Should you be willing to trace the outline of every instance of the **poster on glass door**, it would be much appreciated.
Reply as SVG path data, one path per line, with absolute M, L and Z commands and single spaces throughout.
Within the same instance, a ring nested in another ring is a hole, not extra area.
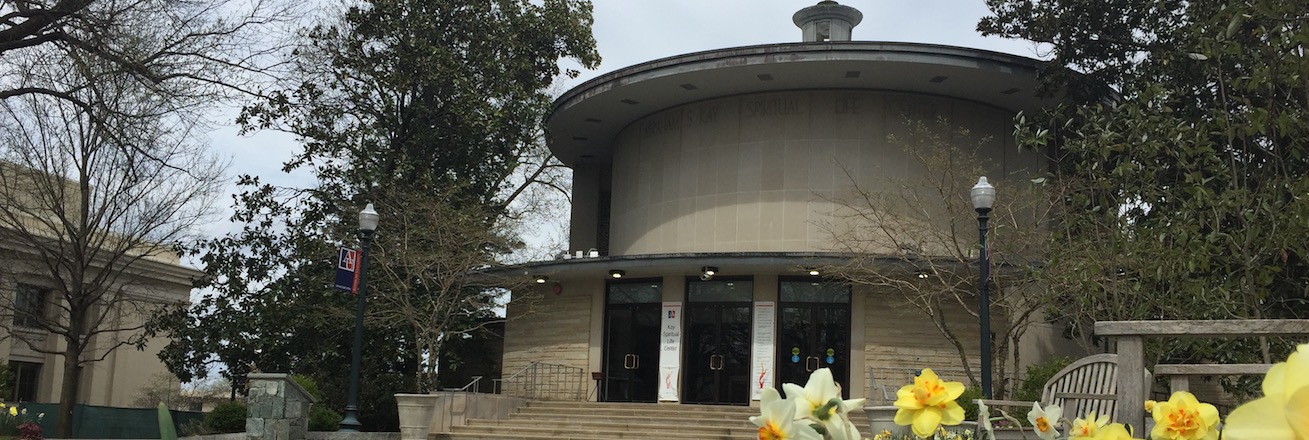
M 775 344 L 774 340 L 776 308 L 775 303 L 771 301 L 755 301 L 754 306 L 753 320 L 754 324 L 752 350 L 752 373 L 751 394 L 753 400 L 760 400 L 761 393 L 764 388 L 773 387 L 774 377 L 774 356 Z
M 680 352 L 682 335 L 681 322 L 682 302 L 665 302 L 662 307 L 659 366 L 660 381 L 658 395 L 658 401 L 679 401 L 678 384 L 679 380 L 681 356 Z

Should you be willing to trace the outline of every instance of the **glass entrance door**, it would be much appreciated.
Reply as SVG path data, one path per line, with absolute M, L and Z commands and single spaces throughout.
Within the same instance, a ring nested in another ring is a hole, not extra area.
M 610 283 L 607 287 L 605 325 L 605 356 L 602 400 L 613 402 L 655 402 L 657 398 L 661 299 L 661 284 L 656 281 L 637 281 L 633 282 Z
M 701 281 L 693 280 L 688 282 L 685 322 L 686 337 L 684 347 L 683 403 L 749 405 L 749 384 L 753 286 L 750 280 Z
M 841 384 L 843 398 L 849 398 L 849 369 L 851 325 L 850 288 L 845 284 L 796 280 L 782 280 L 779 284 L 779 324 L 777 354 L 778 387 L 782 383 L 805 384 L 813 371 L 822 368 L 830 369 L 836 382 Z

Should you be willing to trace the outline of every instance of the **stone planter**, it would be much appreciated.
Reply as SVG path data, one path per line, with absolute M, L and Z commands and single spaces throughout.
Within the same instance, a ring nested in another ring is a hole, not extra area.
M 889 431 L 893 434 L 902 434 L 910 432 L 908 427 L 896 425 L 893 420 L 898 408 L 894 406 L 885 405 L 883 406 L 870 406 L 863 408 L 868 419 L 870 427 L 870 433 L 875 436 L 885 431 Z
M 901 426 L 894 423 L 894 419 L 898 408 L 894 406 L 869 406 L 864 408 L 865 413 L 869 421 L 870 433 L 875 436 L 885 431 L 889 431 L 893 436 L 909 435 L 913 435 L 909 426 Z M 968 430 L 976 432 L 976 422 L 970 421 L 965 421 L 957 426 L 946 427 L 947 431 L 958 432 L 964 430 Z M 999 436 L 997 432 L 997 440 L 1002 440 Z
M 1026 431 L 1015 428 L 1006 428 L 1002 429 L 994 429 L 995 440 L 1035 440 L 1040 438 L 1035 433 L 1028 430 Z
M 398 415 L 401 434 L 401 440 L 425 440 L 429 437 L 430 426 L 436 403 L 440 396 L 432 394 L 395 394 L 398 408 Z

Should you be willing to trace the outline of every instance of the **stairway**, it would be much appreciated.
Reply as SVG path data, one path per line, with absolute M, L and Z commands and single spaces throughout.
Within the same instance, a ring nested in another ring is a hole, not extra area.
M 639 403 L 616 403 L 532 401 L 506 420 L 469 420 L 467 425 L 453 428 L 453 434 L 432 436 L 434 440 L 546 439 L 557 440 L 650 439 L 757 439 L 757 428 L 747 420 L 758 413 L 758 408 L 735 406 L 691 405 Z M 865 414 L 861 411 L 851 414 L 852 420 L 867 437 L 868 424 Z

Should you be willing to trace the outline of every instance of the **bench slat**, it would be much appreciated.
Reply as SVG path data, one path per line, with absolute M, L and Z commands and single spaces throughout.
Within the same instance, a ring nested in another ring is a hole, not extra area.
M 1272 365 L 1268 364 L 1160 364 L 1155 366 L 1154 371 L 1155 375 L 1160 376 L 1185 375 L 1261 375 L 1266 374 Z
M 1285 336 L 1309 334 L 1309 320 L 1268 320 L 1250 319 L 1246 320 L 1193 320 L 1123 321 L 1101 321 L 1094 324 L 1095 336 L 1129 336 L 1127 335 L 1158 337 L 1260 336 Z

